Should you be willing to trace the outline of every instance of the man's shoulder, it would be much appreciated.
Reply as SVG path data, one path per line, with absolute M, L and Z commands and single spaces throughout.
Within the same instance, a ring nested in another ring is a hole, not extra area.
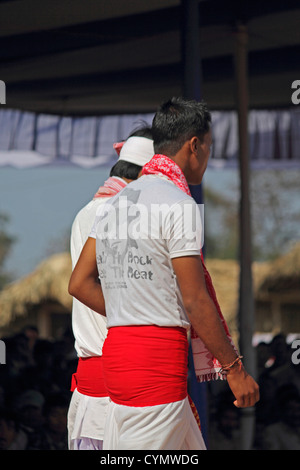
M 184 192 L 168 179 L 163 177 L 159 177 L 152 175 L 145 175 L 137 180 L 130 183 L 127 187 L 128 190 L 132 189 L 139 190 L 141 194 L 141 196 L 151 200 L 158 200 L 162 203 L 174 204 L 181 201 L 193 200 L 193 198 Z
M 79 224 L 82 222 L 80 221 L 85 221 L 88 219 L 94 219 L 98 211 L 99 207 L 103 206 L 110 198 L 102 197 L 104 198 L 97 198 L 90 201 L 78 211 L 73 221 L 73 225 L 75 224 Z
M 94 212 L 96 213 L 98 209 L 98 207 L 103 205 L 111 198 L 107 197 L 103 197 L 101 198 L 97 198 L 90 201 L 84 206 L 79 210 L 76 216 L 80 216 L 87 213 Z

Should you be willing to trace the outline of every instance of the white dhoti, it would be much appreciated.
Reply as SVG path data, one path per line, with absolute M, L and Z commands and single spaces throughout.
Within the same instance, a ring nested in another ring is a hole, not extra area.
M 109 397 L 93 397 L 82 394 L 75 389 L 73 393 L 68 412 L 68 430 L 69 450 L 101 450 L 103 444 L 104 428 L 109 402 Z
M 134 407 L 116 404 L 112 402 L 109 404 L 103 446 L 103 450 L 207 450 L 200 430 L 196 420 L 192 412 L 188 398 L 180 401 L 162 405 L 139 407 Z
M 187 392 L 187 358 L 188 346 L 186 332 L 183 328 L 163 328 L 152 325 L 143 327 L 119 327 L 109 329 L 107 338 L 104 345 L 103 362 L 107 387 L 111 400 L 109 405 L 105 426 L 103 450 L 202 450 L 206 449 L 199 426 L 191 407 Z

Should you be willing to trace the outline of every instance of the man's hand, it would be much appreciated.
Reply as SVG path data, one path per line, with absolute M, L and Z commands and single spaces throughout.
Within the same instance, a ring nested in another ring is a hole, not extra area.
M 233 404 L 238 408 L 253 407 L 259 399 L 259 386 L 255 381 L 246 371 L 243 366 L 238 363 L 228 370 L 227 374 L 227 378 L 228 384 L 236 399 Z

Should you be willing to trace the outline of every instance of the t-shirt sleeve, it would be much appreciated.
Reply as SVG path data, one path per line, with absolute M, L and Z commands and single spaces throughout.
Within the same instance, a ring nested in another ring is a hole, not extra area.
M 94 223 L 93 223 L 91 231 L 89 235 L 89 237 L 96 239 L 96 227 L 99 220 L 99 217 L 96 216 L 95 219 Z
M 92 225 L 91 232 L 90 230 L 89 237 L 96 239 L 97 227 L 98 224 L 100 220 L 106 213 L 109 207 L 109 206 L 108 202 L 105 202 L 105 203 L 99 206 L 96 212 L 95 219 Z
M 199 205 L 192 199 L 186 199 L 173 205 L 165 219 L 164 230 L 164 235 L 167 241 L 170 257 L 172 258 L 195 255 L 200 255 L 201 249 L 203 245 L 203 220 L 202 211 L 203 205 Z

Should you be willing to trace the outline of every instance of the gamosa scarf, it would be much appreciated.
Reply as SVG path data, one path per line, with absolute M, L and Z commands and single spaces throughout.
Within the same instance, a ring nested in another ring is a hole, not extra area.
M 226 374 L 222 374 L 221 370 L 222 368 L 218 360 L 212 355 L 203 342 L 198 336 L 192 326 L 191 329 L 191 343 L 195 372 L 198 382 L 214 380 L 219 378 L 224 379 L 226 378 Z M 171 159 L 161 154 L 157 154 L 143 167 L 142 174 L 146 175 L 154 174 L 166 177 L 170 180 L 189 196 L 191 196 L 191 193 L 185 177 L 180 167 Z M 201 250 L 201 257 L 207 290 L 214 303 L 227 336 L 236 352 L 237 350 L 230 335 L 228 327 L 221 311 L 211 277 L 205 265 L 202 252 Z
M 104 185 L 99 187 L 99 188 L 95 195 L 94 194 L 94 199 L 102 197 L 111 197 L 118 193 L 120 190 L 124 188 L 127 184 L 122 178 L 116 177 L 109 177 L 104 183 Z

